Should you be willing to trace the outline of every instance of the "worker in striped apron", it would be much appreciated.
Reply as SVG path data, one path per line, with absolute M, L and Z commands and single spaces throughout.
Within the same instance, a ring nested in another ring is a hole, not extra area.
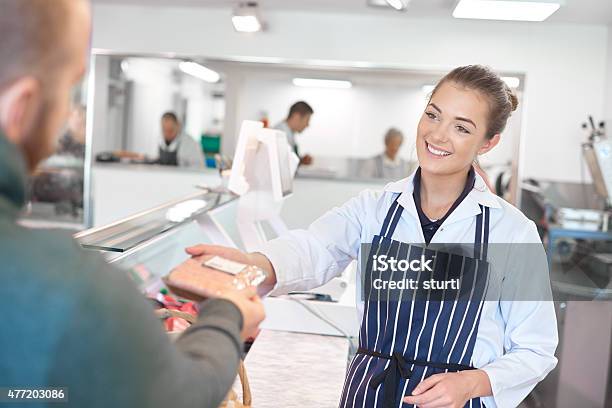
M 364 276 L 365 309 L 361 326 L 358 353 L 350 366 L 342 395 L 341 407 L 397 407 L 402 405 L 403 395 L 411 395 L 419 383 L 433 374 L 473 369 L 471 360 L 488 279 L 488 264 L 486 260 L 488 243 L 489 207 L 480 206 L 482 211 L 476 218 L 473 258 L 425 248 L 394 240 L 393 236 L 403 209 L 396 199 L 388 210 L 379 235 L 374 236 Z M 443 291 L 439 300 L 430 300 L 431 292 L 417 289 L 405 290 L 392 294 L 390 290 L 373 289 L 373 276 L 388 280 L 392 279 L 394 273 L 400 275 L 401 280 L 412 279 L 420 289 L 425 280 L 448 281 L 454 277 L 459 278 L 462 283 L 459 290 Z M 425 258 L 433 261 L 433 272 L 413 271 L 383 273 L 379 274 L 373 272 L 371 259 L 382 254 L 392 256 L 397 260 L 405 259 L 410 262 Z M 482 407 L 480 399 L 475 397 L 467 403 L 465 407 Z
M 507 121 L 518 102 L 515 94 L 498 75 L 487 67 L 474 65 L 456 68 L 441 79 L 433 91 L 418 124 L 415 143 L 419 167 L 410 177 L 388 184 L 380 191 L 367 190 L 321 216 L 306 229 L 290 231 L 262 246 L 259 252 L 245 254 L 238 250 L 204 245 L 188 249 L 191 255 L 217 255 L 261 267 L 268 275 L 259 292 L 280 294 L 319 287 L 340 274 L 357 258 L 357 293 L 362 296 L 355 304 L 361 322 L 359 351 L 350 364 L 339 403 L 341 408 L 387 408 L 391 407 L 456 408 L 465 406 L 495 408 L 516 407 L 555 366 L 558 337 L 554 306 L 548 295 L 551 291 L 546 259 L 535 225 L 518 209 L 493 193 L 472 165 L 480 155 L 488 153 L 498 144 Z M 431 270 L 374 270 L 373 256 L 379 260 L 385 256 L 430 266 Z M 431 279 L 440 283 L 459 279 L 459 289 L 425 290 L 425 281 Z M 402 282 L 416 282 L 417 289 L 392 287 L 393 281 Z M 526 297 L 524 289 L 541 288 L 541 295 Z M 539 256 L 530 257 L 520 250 L 530 245 Z M 507 250 L 508 255 L 498 256 L 499 248 Z

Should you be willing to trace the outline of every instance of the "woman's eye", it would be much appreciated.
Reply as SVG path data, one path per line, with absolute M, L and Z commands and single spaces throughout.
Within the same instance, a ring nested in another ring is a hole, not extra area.
M 425 112 L 426 115 L 431 119 L 435 119 L 436 117 L 436 115 L 434 113 L 430 112 Z
M 470 133 L 467 129 L 462 126 L 459 125 L 456 127 L 459 132 L 464 133 Z

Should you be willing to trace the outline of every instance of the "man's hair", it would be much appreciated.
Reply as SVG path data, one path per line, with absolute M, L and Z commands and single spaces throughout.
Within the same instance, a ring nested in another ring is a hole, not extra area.
M 173 112 L 172 111 L 168 111 L 163 114 L 161 118 L 163 120 L 171 120 L 177 124 L 179 123 L 177 115 Z
M 313 114 L 314 112 L 311 106 L 307 103 L 303 101 L 298 101 L 291 106 L 287 117 L 288 118 L 292 117 L 292 115 L 297 114 L 301 116 Z
M 28 75 L 33 75 L 42 81 L 47 80 L 51 81 L 55 72 L 60 68 L 67 57 L 68 47 L 64 47 L 70 12 L 70 0 L 0 0 L 0 90 L 18 78 Z

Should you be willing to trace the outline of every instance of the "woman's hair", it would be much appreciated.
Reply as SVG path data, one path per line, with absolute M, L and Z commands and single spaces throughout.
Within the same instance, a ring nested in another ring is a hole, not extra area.
M 495 134 L 501 133 L 504 129 L 508 119 L 512 112 L 516 110 L 518 103 L 518 99 L 514 93 L 502 79 L 499 75 L 486 66 L 478 65 L 469 65 L 460 67 L 454 69 L 441 79 L 432 92 L 430 100 L 442 84 L 448 82 L 452 82 L 469 89 L 477 91 L 486 97 L 489 103 L 488 127 L 485 137 L 490 140 Z

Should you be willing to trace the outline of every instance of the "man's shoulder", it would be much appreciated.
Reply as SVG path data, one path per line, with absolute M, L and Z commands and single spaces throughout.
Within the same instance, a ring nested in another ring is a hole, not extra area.
M 8 272 L 12 272 L 22 277 L 37 275 L 43 280 L 61 278 L 64 282 L 81 276 L 82 270 L 87 267 L 94 268 L 103 264 L 101 257 L 95 254 L 82 250 L 72 237 L 69 231 L 53 229 L 31 229 L 6 221 L 0 221 L 0 257 L 4 262 L 3 268 Z
M 182 134 L 181 137 L 181 144 L 184 144 L 192 146 L 195 145 L 199 145 L 198 141 L 191 136 L 187 134 Z

